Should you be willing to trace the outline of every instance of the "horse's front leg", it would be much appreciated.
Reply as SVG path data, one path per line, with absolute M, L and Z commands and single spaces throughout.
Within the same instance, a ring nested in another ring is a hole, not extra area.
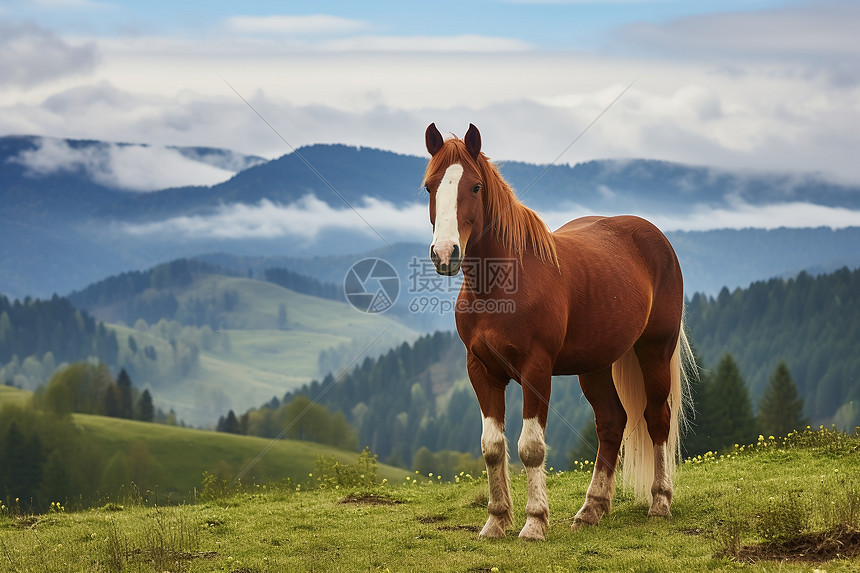
M 481 440 L 482 453 L 487 467 L 488 487 L 488 520 L 480 533 L 480 537 L 489 538 L 499 538 L 504 537 L 506 529 L 513 523 L 509 473 L 508 468 L 508 452 L 504 429 L 505 403 L 505 388 L 507 381 L 498 380 L 489 375 L 484 367 L 470 354 L 467 360 L 469 375 L 481 409 L 483 421 L 483 428 Z
M 551 377 L 549 373 L 524 373 L 520 381 L 523 389 L 523 428 L 518 444 L 519 457 L 525 468 L 527 478 L 528 494 L 526 509 L 527 520 L 519 535 L 522 539 L 535 540 L 544 540 L 547 532 L 549 516 L 549 509 L 546 486 L 545 461 L 546 452 L 545 433 L 549 403 Z

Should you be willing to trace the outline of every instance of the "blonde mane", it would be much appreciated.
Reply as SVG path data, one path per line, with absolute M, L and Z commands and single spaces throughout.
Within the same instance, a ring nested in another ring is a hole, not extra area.
M 519 201 L 510 186 L 501 175 L 493 163 L 482 153 L 475 159 L 469 154 L 463 141 L 455 137 L 445 141 L 441 149 L 430 159 L 425 174 L 425 180 L 433 174 L 441 171 L 451 164 L 458 163 L 471 168 L 481 175 L 485 217 L 489 218 L 493 231 L 506 250 L 513 252 L 521 259 L 526 250 L 530 249 L 540 260 L 558 267 L 559 263 L 554 239 L 549 229 L 539 215 Z

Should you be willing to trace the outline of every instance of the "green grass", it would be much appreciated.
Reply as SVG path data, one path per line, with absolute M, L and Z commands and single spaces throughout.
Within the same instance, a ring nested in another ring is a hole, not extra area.
M 19 405 L 23 405 L 29 402 L 32 393 L 10 386 L 0 385 L 0 405 L 7 403 Z
M 581 504 L 590 476 L 584 472 L 553 473 L 547 478 L 551 517 L 546 543 L 520 542 L 513 528 L 506 539 L 486 542 L 476 536 L 486 517 L 486 479 L 463 477 L 459 483 L 411 483 L 401 478 L 369 490 L 329 489 L 297 492 L 295 487 L 255 488 L 215 501 L 187 506 L 155 508 L 116 506 L 76 513 L 56 512 L 37 518 L 10 516 L 0 520 L 0 557 L 9 571 L 185 571 L 189 572 L 374 571 L 719 571 L 858 571 L 860 558 L 832 557 L 824 561 L 744 561 L 740 555 L 726 552 L 727 531 L 739 534 L 741 546 L 765 543 L 763 524 L 775 499 L 794 494 L 816 506 L 806 524 L 813 529 L 826 524 L 827 507 L 849 508 L 857 499 L 860 471 L 859 439 L 854 437 L 835 445 L 829 439 L 788 447 L 774 439 L 723 458 L 711 456 L 680 466 L 676 478 L 676 496 L 670 520 L 646 518 L 647 507 L 623 492 L 616 493 L 613 511 L 599 526 L 570 531 L 572 517 Z M 516 525 L 524 524 L 525 477 L 518 473 L 513 479 Z M 778 512 L 769 524 L 786 517 Z
M 117 452 L 126 452 L 131 444 L 143 444 L 156 462 L 158 481 L 157 486 L 165 502 L 170 495 L 172 501 L 193 500 L 194 487 L 199 487 L 204 470 L 222 476 L 235 476 L 251 464 L 267 447 L 271 446 L 262 458 L 251 466 L 243 479 L 246 483 L 289 479 L 300 482 L 306 479 L 318 455 L 333 456 L 344 463 L 353 461 L 357 454 L 306 441 L 284 440 L 271 441 L 267 439 L 95 416 L 75 414 L 75 422 L 107 460 Z M 389 466 L 380 466 L 380 477 L 392 479 L 402 478 L 406 472 Z

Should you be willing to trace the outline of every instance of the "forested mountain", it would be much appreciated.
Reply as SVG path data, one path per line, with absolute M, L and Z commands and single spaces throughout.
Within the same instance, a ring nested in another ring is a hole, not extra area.
M 727 352 L 737 357 L 736 380 L 745 380 L 752 400 L 757 401 L 780 362 L 787 363 L 805 401 L 805 414 L 815 423 L 830 423 L 839 409 L 860 401 L 860 270 L 843 270 L 814 278 L 804 273 L 793 279 L 774 279 L 729 293 L 726 288 L 716 299 L 698 294 L 689 302 L 687 316 L 689 331 L 707 375 L 717 367 Z M 311 399 L 335 412 L 342 412 L 359 433 L 359 445 L 368 445 L 383 459 L 412 468 L 417 450 L 426 448 L 433 452 L 452 450 L 480 455 L 480 410 L 466 377 L 465 350 L 455 332 L 439 332 L 421 338 L 412 345 L 405 344 L 376 359 L 364 358 L 360 365 L 338 375 L 331 374 L 260 408 L 275 410 L 299 397 Z M 569 451 L 579 446 L 580 436 L 587 434 L 592 413 L 574 377 L 555 377 L 547 429 L 548 464 L 565 468 Z M 521 425 L 521 389 L 513 383 L 507 388 L 507 434 L 511 444 L 517 441 Z M 748 405 L 748 435 L 755 430 L 752 404 Z M 706 428 L 706 419 L 693 419 L 692 432 Z M 839 420 L 853 420 L 848 411 Z M 691 446 L 703 442 L 690 437 Z
M 748 383 L 754 401 L 761 396 L 769 377 L 780 361 L 784 361 L 790 370 L 805 404 L 807 414 L 816 422 L 829 420 L 842 405 L 854 401 L 860 403 L 860 269 L 852 270 L 844 268 L 836 272 L 814 277 L 804 272 L 791 279 L 773 279 L 754 283 L 745 289 L 722 290 L 716 298 L 695 294 L 687 306 L 687 321 L 695 345 L 706 366 L 713 367 L 724 353 L 732 353 Z
M 220 295 L 204 299 L 197 297 L 180 302 L 174 291 L 189 286 L 199 275 L 216 273 L 230 274 L 210 264 L 193 259 L 179 259 L 142 271 L 133 271 L 110 277 L 93 284 L 82 290 L 71 293 L 68 298 L 76 306 L 89 311 L 97 309 L 104 320 L 121 321 L 131 326 L 139 319 L 153 325 L 160 320 L 175 320 L 185 326 L 208 326 L 214 329 L 219 328 L 218 313 L 223 310 L 232 310 L 238 303 L 238 293 L 225 292 Z

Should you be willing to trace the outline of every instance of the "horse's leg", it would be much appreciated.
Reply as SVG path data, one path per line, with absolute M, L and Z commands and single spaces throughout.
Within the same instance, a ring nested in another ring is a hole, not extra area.
M 467 369 L 482 412 L 483 426 L 481 441 L 481 448 L 487 469 L 488 485 L 488 519 L 479 537 L 496 538 L 504 537 L 505 531 L 513 522 L 509 475 L 507 442 L 504 433 L 505 401 L 505 389 L 507 380 L 502 381 L 489 374 L 482 364 L 470 354 L 467 358 Z
M 523 372 L 521 383 L 523 391 L 523 428 L 518 444 L 518 454 L 527 474 L 528 498 L 526 508 L 527 520 L 519 535 L 522 539 L 537 540 L 544 540 L 548 526 L 549 510 L 546 487 L 545 460 L 546 453 L 545 434 L 550 394 L 551 373 L 531 370 Z
M 670 407 L 668 401 L 671 384 L 670 362 L 672 351 L 664 344 L 654 345 L 644 340 L 636 345 L 635 350 L 642 371 L 647 401 L 644 416 L 653 445 L 654 455 L 654 480 L 651 487 L 652 503 L 648 513 L 649 516 L 669 517 L 671 504 L 673 497 L 673 488 L 670 470 L 675 452 L 669 451 L 668 444 L 671 420 Z
M 615 472 L 627 416 L 613 383 L 611 366 L 600 371 L 579 376 L 579 382 L 585 396 L 593 408 L 599 443 L 592 479 L 588 488 L 584 504 L 575 516 L 572 528 L 577 528 L 583 525 L 597 525 L 603 515 L 610 511 L 615 484 Z

